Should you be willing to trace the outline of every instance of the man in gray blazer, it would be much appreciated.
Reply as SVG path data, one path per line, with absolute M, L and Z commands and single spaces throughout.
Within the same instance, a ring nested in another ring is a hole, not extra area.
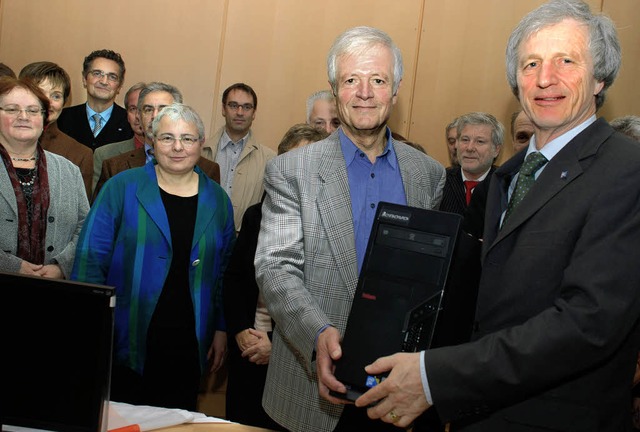
M 344 332 L 374 216 L 379 202 L 386 201 L 429 209 L 438 208 L 446 175 L 443 166 L 423 153 L 392 138 L 387 123 L 396 100 L 403 73 L 401 52 L 386 33 L 370 27 L 356 27 L 340 35 L 330 50 L 327 61 L 329 82 L 337 99 L 338 112 L 342 126 L 327 139 L 277 157 L 267 164 L 264 183 L 266 192 L 259 242 L 255 260 L 257 281 L 264 295 L 268 309 L 276 323 L 263 403 L 266 412 L 281 425 L 292 431 L 375 430 L 390 428 L 385 423 L 368 420 L 366 412 L 329 395 L 329 390 L 346 391 L 332 373 L 333 362 L 341 357 L 340 340 Z
M 357 400 L 358 407 L 380 402 L 368 410 L 371 416 L 406 428 L 415 416 L 432 405 L 442 420 L 454 423 L 458 431 L 631 431 L 631 389 L 640 343 L 640 191 L 640 146 L 595 116 L 619 70 L 621 54 L 614 24 L 604 16 L 592 14 L 585 2 L 573 0 L 549 1 L 523 18 L 510 37 L 507 50 L 507 75 L 511 87 L 535 127 L 529 146 L 496 170 L 488 193 L 482 257 L 482 269 L 472 342 L 413 354 L 402 353 L 380 359 L 365 369 L 373 375 L 391 369 L 390 377 Z

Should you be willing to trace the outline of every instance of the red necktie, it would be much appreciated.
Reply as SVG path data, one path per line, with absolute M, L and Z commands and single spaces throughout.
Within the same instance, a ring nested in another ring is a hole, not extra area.
M 465 190 L 466 194 L 466 205 L 468 206 L 470 202 L 472 194 L 473 189 L 481 182 L 477 181 L 472 181 L 466 180 L 468 181 L 464 181 Z

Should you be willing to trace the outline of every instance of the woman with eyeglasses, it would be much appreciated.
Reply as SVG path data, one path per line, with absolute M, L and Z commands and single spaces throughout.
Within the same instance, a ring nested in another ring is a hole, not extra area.
M 2 76 L 0 84 L 0 173 L 0 271 L 54 278 L 65 278 L 70 275 L 73 264 L 77 239 L 88 211 L 89 206 L 80 171 L 78 167 L 63 157 L 44 150 L 38 141 L 43 132 L 49 112 L 49 100 L 33 81 Z
M 222 278 L 235 238 L 232 204 L 224 190 L 196 166 L 204 140 L 204 127 L 200 118 L 192 108 L 176 103 L 162 109 L 152 123 L 155 158 L 144 166 L 123 171 L 106 182 L 93 204 L 79 240 L 72 279 L 116 286 L 114 357 L 111 387 L 111 399 L 120 402 L 195 410 L 200 381 L 204 373 L 221 367 L 226 351 L 226 330 L 222 307 Z

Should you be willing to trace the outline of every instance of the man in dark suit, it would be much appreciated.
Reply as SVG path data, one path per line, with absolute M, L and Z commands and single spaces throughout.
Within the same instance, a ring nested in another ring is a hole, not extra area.
M 110 50 L 99 50 L 91 53 L 84 59 L 82 76 L 83 84 L 87 92 L 87 103 L 65 108 L 58 119 L 58 126 L 61 131 L 93 150 L 105 144 L 127 140 L 133 137 L 133 132 L 127 120 L 127 111 L 115 103 L 115 99 L 123 85 L 126 70 L 124 62 L 119 54 Z
M 630 431 L 630 390 L 640 343 L 640 249 L 640 170 L 640 145 L 613 130 L 604 119 L 596 119 L 596 111 L 603 103 L 606 90 L 614 81 L 620 66 L 621 54 L 614 24 L 606 17 L 592 14 L 587 4 L 574 0 L 549 1 L 525 17 L 511 34 L 507 50 L 507 73 L 510 85 L 533 124 L 535 132 L 527 150 L 520 152 L 496 171 L 489 191 L 482 256 L 483 264 L 472 342 L 413 354 L 401 353 L 378 360 L 366 370 L 374 375 L 391 369 L 389 377 L 357 400 L 357 407 L 381 401 L 368 410 L 369 416 L 404 427 L 432 405 L 441 418 L 471 431 Z
M 159 82 L 153 82 L 146 85 L 140 92 L 138 99 L 138 114 L 142 128 L 145 133 L 145 141 L 144 146 L 121 154 L 105 160 L 102 165 L 100 178 L 94 188 L 93 199 L 95 199 L 106 181 L 120 172 L 130 168 L 140 167 L 153 159 L 153 146 L 154 138 L 152 129 L 153 121 L 159 112 L 165 107 L 175 102 L 182 103 L 183 97 L 180 91 L 174 86 Z M 220 170 L 218 164 L 201 157 L 197 163 L 210 178 L 219 183 L 220 179 Z
M 441 211 L 463 214 L 471 201 L 471 197 L 476 187 L 491 176 L 495 168 L 493 164 L 500 152 L 504 139 L 504 127 L 493 115 L 481 112 L 473 112 L 460 116 L 456 121 L 456 142 L 455 146 L 458 165 L 453 165 L 447 169 L 447 177 L 443 193 L 443 199 L 439 207 Z

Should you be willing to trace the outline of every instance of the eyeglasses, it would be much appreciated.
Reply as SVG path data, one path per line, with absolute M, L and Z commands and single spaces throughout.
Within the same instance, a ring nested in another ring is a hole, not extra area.
M 229 102 L 226 104 L 228 108 L 235 111 L 241 108 L 245 111 L 250 111 L 254 109 L 254 105 L 249 103 L 243 104 L 239 104 L 235 102 Z
M 142 108 L 142 114 L 146 116 L 151 116 L 157 109 L 158 113 L 160 111 L 168 105 L 161 105 L 157 106 L 149 105 L 144 105 Z
M 173 146 L 176 141 L 180 141 L 180 142 L 185 149 L 188 149 L 192 147 L 201 140 L 199 139 L 201 138 L 188 135 L 184 135 L 179 137 L 175 137 L 171 135 L 162 135 L 156 138 L 156 143 L 166 147 Z
M 113 83 L 117 83 L 120 79 L 118 75 L 114 73 L 107 73 L 101 70 L 92 70 L 87 73 L 93 77 L 93 78 L 97 79 L 101 79 L 105 76 L 106 76 L 108 81 Z
M 0 107 L 0 110 L 4 111 L 8 116 L 17 117 L 21 112 L 25 112 L 28 117 L 36 117 L 44 114 L 46 111 L 38 107 L 28 107 L 24 109 L 19 108 L 14 106 L 10 106 L 8 107 Z

